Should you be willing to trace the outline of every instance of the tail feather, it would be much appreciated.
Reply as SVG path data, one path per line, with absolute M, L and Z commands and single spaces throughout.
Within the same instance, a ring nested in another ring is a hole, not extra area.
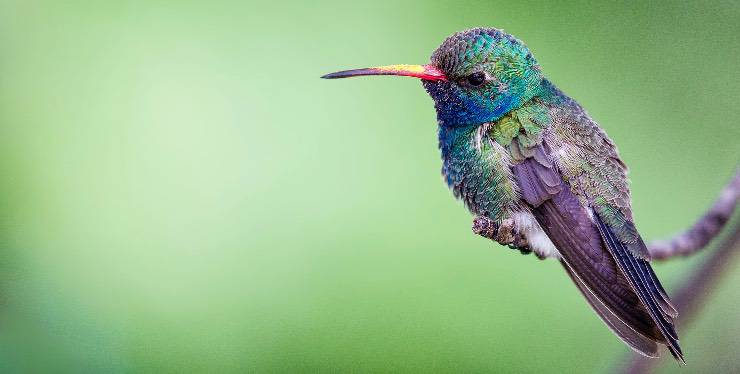
M 631 348 L 642 355 L 653 358 L 658 357 L 658 346 L 655 340 L 648 337 L 633 328 L 615 314 L 592 292 L 564 261 L 560 261 L 568 274 L 593 309 L 606 325 L 624 342 Z
M 675 309 L 667 298 L 662 286 L 655 276 L 653 271 L 648 262 L 633 255 L 629 245 L 620 241 L 613 232 L 597 214 L 595 219 L 604 241 L 611 250 L 620 269 L 626 277 L 637 294 L 646 307 L 648 312 L 664 337 L 664 341 L 672 355 L 678 360 L 685 363 L 679 343 L 678 336 L 672 320 L 677 314 Z M 636 245 L 645 246 L 641 239 Z

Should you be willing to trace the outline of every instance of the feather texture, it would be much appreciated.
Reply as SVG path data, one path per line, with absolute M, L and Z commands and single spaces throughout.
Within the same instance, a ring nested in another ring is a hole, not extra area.
M 658 347 L 655 340 L 642 334 L 637 331 L 623 320 L 601 301 L 590 289 L 573 271 L 567 263 L 561 260 L 561 263 L 571 279 L 581 292 L 589 304 L 606 325 L 622 340 L 636 351 L 648 357 L 657 357 Z
M 597 216 L 596 221 L 606 244 L 609 248 L 622 272 L 626 277 L 644 305 L 663 336 L 663 341 L 668 347 L 672 355 L 677 359 L 684 362 L 683 354 L 679 345 L 678 337 L 672 319 L 678 315 L 675 309 L 666 298 L 662 287 L 653 272 L 650 266 L 645 260 L 635 257 L 625 244 L 621 242 L 601 218 Z
M 567 188 L 563 190 L 533 210 L 533 214 L 559 251 L 568 268 L 580 281 L 576 285 L 585 287 L 594 297 L 602 305 L 627 326 L 636 333 L 661 343 L 665 340 L 625 275 L 618 267 L 612 255 L 604 246 L 598 231 L 585 208 L 580 205 L 577 198 Z M 635 340 L 634 336 L 619 336 L 627 342 Z M 598 308 L 594 308 L 603 319 L 604 313 Z M 649 351 L 643 353 L 647 355 L 655 354 Z M 639 350 L 639 346 L 633 346 L 634 349 Z

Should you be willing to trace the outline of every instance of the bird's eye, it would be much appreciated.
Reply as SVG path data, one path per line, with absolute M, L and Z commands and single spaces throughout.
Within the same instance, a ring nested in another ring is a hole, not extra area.
M 476 87 L 482 85 L 486 80 L 486 76 L 484 72 L 475 72 L 468 76 L 467 77 L 467 82 L 472 86 Z

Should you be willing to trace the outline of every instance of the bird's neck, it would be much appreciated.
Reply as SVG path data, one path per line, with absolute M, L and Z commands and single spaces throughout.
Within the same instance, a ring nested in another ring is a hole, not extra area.
M 442 172 L 446 182 L 457 198 L 463 199 L 469 210 L 476 214 L 485 214 L 492 219 L 498 219 L 502 217 L 517 204 L 514 182 L 507 171 L 511 168 L 512 157 L 511 144 L 516 141 L 520 148 L 536 145 L 541 141 L 543 131 L 553 123 L 552 110 L 555 107 L 569 106 L 572 101 L 549 82 L 544 80 L 541 93 L 494 121 L 478 124 L 451 126 L 439 123 L 439 146 L 443 160 Z M 491 184 L 491 179 L 497 182 Z
M 531 115 L 531 109 L 534 103 L 550 105 L 556 105 L 568 99 L 557 87 L 547 80 L 543 80 L 541 85 L 534 96 L 503 115 L 494 121 L 476 124 L 457 124 L 446 122 L 440 122 L 438 134 L 439 138 L 439 146 L 444 160 L 448 160 L 456 157 L 464 156 L 471 146 L 471 142 L 476 137 L 480 135 L 480 128 L 485 125 L 492 129 L 500 122 L 507 118 L 514 117 L 520 112 L 519 118 L 525 115 Z
M 563 94 L 560 90 L 547 80 L 543 80 L 542 84 L 536 95 L 496 120 L 489 122 L 477 124 L 451 126 L 440 122 L 438 134 L 440 151 L 443 161 L 443 171 L 448 183 L 452 186 L 457 178 L 461 177 L 455 173 L 465 173 L 466 167 L 470 161 L 487 157 L 480 153 L 485 153 L 487 148 L 480 145 L 486 142 L 496 143 L 498 151 L 508 153 L 510 143 L 516 138 L 522 136 L 526 138 L 526 144 L 539 139 L 542 131 L 552 123 L 551 112 L 552 107 L 567 106 L 572 100 Z M 502 167 L 505 165 L 496 165 Z

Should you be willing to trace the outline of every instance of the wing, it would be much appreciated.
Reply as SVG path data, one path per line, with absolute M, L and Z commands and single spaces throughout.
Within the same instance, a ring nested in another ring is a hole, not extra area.
M 651 357 L 657 357 L 658 347 L 655 340 L 636 331 L 629 325 L 625 322 L 597 297 L 585 283 L 578 277 L 563 259 L 561 263 L 572 280 L 584 296 L 596 313 L 613 332 L 628 345 L 644 355 Z
M 667 345 L 674 357 L 683 360 L 673 322 L 677 314 L 647 261 L 647 249 L 632 223 L 626 177 L 626 167 L 619 159 L 613 144 L 599 128 L 582 111 L 575 116 L 555 116 L 556 122 L 545 133 L 541 144 L 524 148 L 519 143 L 512 169 L 523 199 L 530 207 L 536 219 L 561 254 L 564 267 L 584 296 L 604 322 L 624 341 L 635 350 L 648 356 L 657 356 L 657 342 Z

